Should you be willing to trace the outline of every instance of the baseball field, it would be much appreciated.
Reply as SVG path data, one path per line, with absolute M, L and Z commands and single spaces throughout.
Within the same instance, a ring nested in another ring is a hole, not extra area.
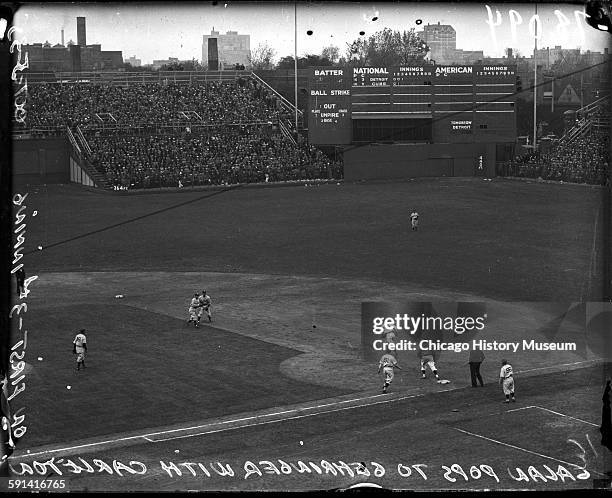
M 26 197 L 25 270 L 31 281 L 23 320 L 27 328 L 26 387 L 14 407 L 22 409 L 27 429 L 10 460 L 14 476 L 65 480 L 65 490 L 305 490 L 342 488 L 365 482 L 396 489 L 591 489 L 609 467 L 609 451 L 600 445 L 601 397 L 607 374 L 602 342 L 607 320 L 581 321 L 575 303 L 587 302 L 582 313 L 609 317 L 610 309 L 598 304 L 604 294 L 606 220 L 602 188 L 505 180 L 459 179 L 426 179 L 390 183 L 336 183 L 260 188 L 241 186 L 214 189 L 141 192 L 101 192 L 72 185 L 39 185 L 15 189 Z M 446 352 L 438 360 L 439 371 L 448 384 L 422 379 L 415 353 L 398 352 L 401 367 L 386 395 L 375 362 L 364 361 L 361 351 L 361 302 L 476 301 L 487 303 L 487 340 L 572 340 L 578 343 L 577 351 L 488 352 L 482 366 L 485 387 L 471 388 L 467 353 Z M 197 329 L 188 323 L 187 305 L 194 292 L 206 289 L 213 300 L 213 322 Z M 515 370 L 517 403 L 505 404 L 498 378 L 501 358 L 509 359 Z M 81 328 L 86 329 L 88 349 L 86 369 L 76 372 L 71 340 Z M 420 213 L 419 231 L 411 231 L 409 215 L 414 209 Z

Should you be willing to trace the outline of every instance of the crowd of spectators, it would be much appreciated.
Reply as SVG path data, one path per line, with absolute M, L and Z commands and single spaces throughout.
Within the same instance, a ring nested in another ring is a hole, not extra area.
M 128 136 L 124 134 L 91 136 L 88 140 L 92 151 L 91 162 L 100 172 L 104 173 L 111 188 L 122 189 L 208 185 L 215 185 L 319 179 L 340 179 L 343 173 L 341 163 L 331 159 L 313 146 L 293 144 L 283 137 L 254 126 L 227 127 L 177 135 L 136 135 Z
M 92 84 L 33 84 L 28 90 L 28 128 L 39 128 L 80 125 L 84 129 L 101 126 L 105 123 L 125 127 L 155 124 L 172 124 L 186 122 L 180 112 L 195 111 L 205 124 L 262 122 L 278 119 L 281 113 L 276 97 L 257 81 L 245 78 L 240 78 L 234 81 L 223 81 L 199 82 L 191 84 L 163 83 L 146 83 L 123 86 Z
M 109 188 L 122 189 L 208 185 L 341 178 L 343 173 L 341 163 L 331 159 L 314 147 L 300 143 L 292 124 L 292 117 L 269 88 L 254 79 L 240 77 L 235 80 L 179 84 L 171 82 L 131 84 L 127 86 L 88 84 L 49 84 L 33 85 L 28 91 L 28 126 L 34 129 L 80 127 L 91 150 L 87 158 L 93 167 L 105 175 Z M 293 141 L 283 137 L 279 130 L 279 120 L 295 136 Z
M 590 132 L 568 143 L 561 142 L 554 146 L 547 153 L 534 153 L 521 157 L 517 157 L 513 162 L 501 164 L 497 174 L 504 176 L 524 177 L 567 182 L 606 185 L 609 181 L 610 169 L 609 137 L 602 133 Z

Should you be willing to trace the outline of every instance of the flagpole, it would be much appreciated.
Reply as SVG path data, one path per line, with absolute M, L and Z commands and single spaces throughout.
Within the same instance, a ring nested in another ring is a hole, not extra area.
M 535 28 L 534 45 L 534 93 L 533 97 L 534 101 L 533 106 L 533 141 L 534 153 L 537 145 L 537 126 L 536 122 L 537 116 L 537 34 L 538 22 L 536 16 L 536 20 L 534 23 Z M 537 2 L 535 5 L 535 14 L 537 17 Z
M 295 131 L 297 135 L 298 129 L 298 81 L 297 72 L 298 68 L 297 57 L 297 0 L 294 0 L 294 89 L 295 123 Z

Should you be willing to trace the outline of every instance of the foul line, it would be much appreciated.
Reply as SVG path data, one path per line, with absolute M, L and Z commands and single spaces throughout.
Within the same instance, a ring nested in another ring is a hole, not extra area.
M 167 434 L 177 432 L 204 428 L 259 419 L 292 413 L 297 413 L 332 406 L 359 401 L 375 399 L 387 395 L 381 394 L 329 403 L 253 416 L 205 424 L 191 427 L 167 430 L 140 435 L 123 437 L 91 443 L 12 456 L 11 459 L 15 460 L 43 455 L 48 455 L 62 452 L 94 447 L 142 439 L 153 443 L 226 431 L 285 421 L 330 413 L 386 403 L 390 403 L 423 396 L 429 392 L 395 397 L 381 401 L 361 403 L 357 405 L 290 417 L 280 418 L 276 420 L 256 422 L 252 424 L 240 425 L 233 427 L 222 427 L 218 429 L 191 434 L 160 439 L 150 439 L 151 436 Z M 522 371 L 522 373 L 550 368 L 583 364 L 602 360 L 589 360 L 582 362 L 578 362 L 548 367 L 543 367 Z M 437 392 L 447 392 L 454 389 L 443 389 Z
M 527 453 L 551 460 L 580 469 L 581 470 L 586 470 L 586 468 L 577 464 L 565 461 L 529 450 L 507 443 L 506 443 L 490 438 L 454 427 L 452 428 L 458 431 L 478 438 L 479 438 L 504 446 Z M 592 474 L 605 475 L 597 471 L 589 470 L 588 472 Z
M 600 358 L 595 359 L 576 362 L 557 365 L 553 365 L 546 367 L 541 367 L 524 370 L 517 370 L 516 373 L 518 374 L 530 372 L 543 370 L 550 369 L 557 369 L 560 367 L 580 365 L 590 363 L 598 363 L 604 361 Z
M 156 432 L 147 434 L 142 437 L 146 437 L 161 434 L 168 434 L 174 432 L 186 431 L 196 429 L 215 426 L 224 424 L 228 424 L 250 420 L 257 420 L 259 419 L 292 413 L 297 413 L 318 408 L 320 408 L 369 399 L 384 396 L 384 394 L 380 394 L 361 398 L 357 398 L 319 405 L 314 405 L 309 407 L 293 409 L 246 417 L 242 418 L 216 422 L 200 425 Z M 368 406 L 367 402 L 366 404 L 356 406 Z M 151 441 L 151 442 L 160 441 L 160 440 Z
M 574 420 L 596 427 L 600 426 L 597 424 L 574 417 L 558 412 L 539 406 L 533 405 L 534 406 L 529 406 L 511 410 L 506 411 L 511 412 L 523 410 L 528 409 L 538 409 L 552 413 L 556 415 Z
M 148 441 L 153 443 L 164 442 L 172 440 L 198 436 L 256 426 L 282 422 L 341 411 L 372 406 L 380 404 L 393 402 L 422 396 L 428 393 L 421 393 L 407 396 L 403 396 L 385 400 L 368 403 L 359 404 L 354 406 L 338 408 L 314 413 L 298 415 L 291 417 L 285 417 L 274 420 L 264 421 L 258 421 L 254 423 L 232 427 L 227 427 L 206 431 L 183 435 L 157 439 L 150 439 L 146 437 L 154 434 L 148 434 L 143 437 Z M 254 417 L 248 417 L 254 419 L 279 415 L 277 413 Z M 319 408 L 322 406 L 336 405 L 340 403 L 334 403 L 323 405 L 307 408 L 310 409 Z M 297 409 L 279 413 L 301 412 L 306 409 Z M 220 425 L 216 423 L 200 426 L 200 428 Z M 155 434 L 164 434 L 175 431 L 164 431 Z M 368 399 L 384 395 L 377 395 L 362 399 Z M 354 401 L 356 400 L 349 400 L 343 402 Z M 229 420 L 227 423 L 233 422 Z
M 248 427 L 319 415 L 339 411 L 365 407 L 385 403 L 390 403 L 423 396 L 429 392 L 395 397 L 380 401 L 360 403 L 354 406 L 340 408 L 313 413 L 300 415 L 295 417 L 283 417 L 276 420 L 256 422 L 252 424 L 244 424 L 233 427 L 224 427 L 214 430 L 160 439 L 150 439 L 151 436 L 167 434 L 175 432 L 219 426 L 223 424 L 228 424 L 259 419 L 291 413 L 296 413 L 319 408 L 366 400 L 370 400 L 389 395 L 381 394 L 329 403 L 265 414 L 205 424 L 191 427 L 167 430 L 139 435 L 123 437 L 90 443 L 11 456 L 12 460 L 27 458 L 43 455 L 48 455 L 87 448 L 143 439 L 149 442 L 161 442 L 176 439 L 232 430 L 236 430 Z M 442 390 L 438 392 L 445 392 L 449 390 Z
M 68 243 L 115 228 L 137 221 L 147 218 L 206 199 L 234 190 L 242 186 L 240 184 L 228 187 L 221 190 L 217 190 L 180 203 L 169 206 L 107 226 L 102 228 L 97 229 L 60 241 L 43 246 L 43 250 L 47 250 L 54 247 Z M 27 255 L 36 254 L 39 250 L 31 250 L 23 254 Z

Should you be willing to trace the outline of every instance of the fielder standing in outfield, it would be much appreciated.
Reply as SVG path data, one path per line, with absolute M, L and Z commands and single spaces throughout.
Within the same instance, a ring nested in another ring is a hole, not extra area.
M 410 214 L 412 230 L 414 231 L 418 230 L 418 222 L 419 216 L 418 212 L 414 211 Z
M 199 301 L 202 308 L 200 308 L 207 312 L 208 321 L 210 322 L 212 321 L 211 306 L 211 299 L 209 295 L 208 297 L 206 290 L 202 290 L 202 294 L 199 298 Z M 200 315 L 201 317 L 201 312 Z
M 389 386 L 393 380 L 394 376 L 394 368 L 402 369 L 397 363 L 397 361 L 393 355 L 387 353 L 382 356 L 379 363 L 378 372 L 379 374 L 382 368 L 384 375 L 384 380 L 383 393 L 386 393 Z
M 84 333 L 86 329 L 81 329 L 79 333 L 75 337 L 73 344 L 73 354 L 77 354 L 77 371 L 80 370 L 81 364 L 85 369 L 85 355 L 87 350 L 86 337 Z
M 509 403 L 510 399 L 515 402 L 513 372 L 512 366 L 504 359 L 502 362 L 502 366 L 500 372 L 500 383 L 502 386 L 505 397 L 504 403 Z
M 198 293 L 196 292 L 190 302 L 188 310 L 190 317 L 188 323 L 194 322 L 196 328 L 199 327 L 199 324 L 202 312 L 202 309 Z

